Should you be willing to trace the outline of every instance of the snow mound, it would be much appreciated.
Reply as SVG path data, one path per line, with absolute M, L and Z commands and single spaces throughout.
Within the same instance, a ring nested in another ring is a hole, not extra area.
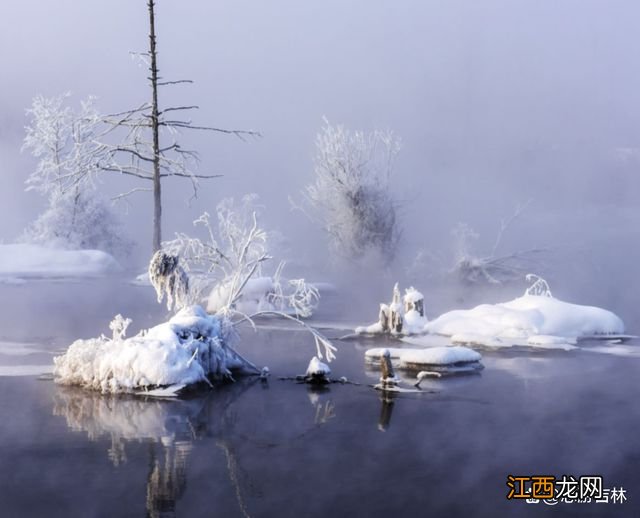
M 330 375 L 331 371 L 328 365 L 320 361 L 318 357 L 314 356 L 310 361 L 307 368 L 306 372 L 306 376 L 316 376 L 314 377 L 323 376 L 325 377 Z
M 551 345 L 561 343 L 572 345 L 572 339 L 608 335 L 618 335 L 624 333 L 624 325 L 621 319 L 613 313 L 602 308 L 572 304 L 547 296 L 527 294 L 510 302 L 492 305 L 484 304 L 469 310 L 455 310 L 444 314 L 425 325 L 424 332 L 449 336 L 473 335 L 476 343 L 482 343 L 489 346 L 497 344 L 496 339 L 507 339 L 511 341 L 522 341 L 529 345 Z
M 98 250 L 68 250 L 51 248 L 32 244 L 5 244 L 0 246 L 0 277 L 14 280 L 28 278 L 77 278 L 96 277 L 119 271 L 122 269 L 118 262 L 109 254 Z
M 232 370 L 258 372 L 255 366 L 245 360 L 228 345 L 229 332 L 224 317 L 209 315 L 198 305 L 184 308 L 168 321 L 130 338 L 122 338 L 114 329 L 114 339 L 103 337 L 75 341 L 62 356 L 54 358 L 54 377 L 59 384 L 76 385 L 105 392 L 131 392 L 146 388 L 165 387 L 171 385 L 187 385 L 221 379 L 230 378 Z
M 376 348 L 370 349 L 365 352 L 365 359 L 372 363 L 379 361 L 382 353 L 386 350 L 389 351 L 391 360 L 400 368 L 406 368 L 410 369 L 425 366 L 444 366 L 468 363 L 475 363 L 481 361 L 481 355 L 477 352 L 471 349 L 460 346 L 450 346 L 446 347 L 432 347 L 423 349 L 411 348 Z

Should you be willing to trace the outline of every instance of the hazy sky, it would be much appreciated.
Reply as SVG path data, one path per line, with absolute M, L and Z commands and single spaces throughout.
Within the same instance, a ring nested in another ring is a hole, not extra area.
M 221 198 L 254 191 L 261 195 L 270 223 L 299 233 L 312 225 L 291 213 L 288 199 L 312 180 L 314 139 L 324 117 L 354 129 L 391 128 L 405 143 L 397 165 L 397 193 L 404 202 L 403 218 L 423 223 L 424 233 L 407 232 L 407 248 L 444 242 L 456 221 L 470 221 L 490 242 L 501 219 L 518 203 L 533 198 L 529 211 L 538 226 L 584 229 L 582 212 L 595 206 L 610 215 L 612 206 L 634 205 L 637 201 L 640 136 L 640 41 L 637 30 L 640 6 L 636 0 L 453 0 L 339 1 L 157 0 L 157 26 L 160 72 L 168 79 L 191 78 L 197 83 L 162 91 L 160 104 L 199 104 L 196 122 L 231 128 L 254 129 L 264 134 L 262 139 L 245 142 L 222 135 L 185 135 L 183 141 L 201 152 L 203 172 L 220 172 L 226 176 L 203 187 L 199 200 L 188 207 L 189 185 L 175 182 L 165 189 L 165 236 L 185 228 L 204 209 L 211 210 Z M 35 163 L 20 151 L 26 109 L 35 94 L 55 95 L 70 90 L 76 100 L 95 93 L 103 111 L 117 111 L 146 101 L 145 71 L 130 58 L 129 50 L 146 50 L 148 24 L 145 0 L 5 1 L 0 4 L 0 168 L 2 175 L 0 239 L 11 241 L 45 204 L 35 193 L 24 193 L 22 182 Z M 142 193 L 127 219 L 142 248 L 149 246 L 151 207 Z M 560 213 L 566 216 L 567 226 L 553 223 Z M 108 188 L 116 190 L 119 179 L 114 178 Z M 597 223 L 587 232 L 598 233 Z

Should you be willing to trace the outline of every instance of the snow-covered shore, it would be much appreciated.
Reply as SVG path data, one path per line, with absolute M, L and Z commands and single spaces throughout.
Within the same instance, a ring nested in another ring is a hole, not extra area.
M 40 245 L 19 243 L 21 244 L 0 244 L 0 280 L 7 282 L 14 282 L 18 280 L 31 279 L 58 278 L 88 278 L 102 276 L 122 270 L 121 266 L 110 254 L 97 250 L 69 250 L 45 247 Z

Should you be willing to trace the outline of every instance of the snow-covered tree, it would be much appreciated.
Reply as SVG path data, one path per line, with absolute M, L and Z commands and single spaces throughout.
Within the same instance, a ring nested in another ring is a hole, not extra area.
M 304 194 L 311 209 L 311 216 L 320 222 L 329 236 L 331 247 L 337 254 L 350 258 L 359 258 L 368 250 L 376 250 L 388 262 L 394 257 L 400 234 L 392 188 L 391 178 L 395 158 L 400 150 L 400 140 L 390 131 L 351 131 L 340 125 L 332 125 L 325 118 L 324 125 L 316 137 L 315 181 L 305 189 Z
M 94 105 L 94 98 L 90 97 L 80 103 L 80 107 L 77 112 L 65 103 L 70 94 L 48 98 L 39 95 L 34 98 L 31 108 L 27 111 L 30 121 L 26 128 L 23 150 L 29 150 L 38 160 L 37 166 L 26 180 L 27 190 L 34 190 L 47 197 L 48 207 L 25 231 L 23 239 L 30 242 L 76 249 L 98 249 L 117 255 L 125 255 L 131 243 L 123 236 L 122 226 L 109 201 L 99 190 L 96 178 L 105 155 L 104 147 L 96 140 L 100 131 L 101 118 Z

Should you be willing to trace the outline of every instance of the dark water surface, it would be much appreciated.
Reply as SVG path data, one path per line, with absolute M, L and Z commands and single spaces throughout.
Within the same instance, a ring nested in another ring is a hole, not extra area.
M 369 387 L 377 375 L 364 367 L 364 350 L 386 342 L 370 340 L 339 342 L 338 360 L 331 364 L 334 374 L 362 384 L 333 384 L 321 392 L 278 377 L 302 373 L 314 350 L 308 334 L 273 328 L 256 334 L 244 331 L 240 351 L 259 365 L 268 365 L 273 374 L 267 383 L 250 379 L 178 400 L 108 396 L 59 386 L 34 376 L 0 377 L 0 406 L 3 418 L 0 430 L 0 516 L 365 516 L 640 516 L 640 359 L 587 352 L 484 352 L 482 374 L 423 382 L 424 393 L 386 397 Z M 0 287 L 3 297 L 2 340 L 36 343 L 45 352 L 22 356 L 19 362 L 40 364 L 72 339 L 106 333 L 109 318 L 118 311 L 134 318 L 134 326 L 146 327 L 165 317 L 148 289 L 95 285 L 92 297 L 85 296 L 87 286 L 42 284 Z M 603 475 L 605 488 L 625 487 L 627 500 L 622 504 L 531 504 L 506 499 L 509 475 Z M 3 365 L 16 364 L 16 356 L 0 355 Z M 342 332 L 325 330 L 334 337 Z

